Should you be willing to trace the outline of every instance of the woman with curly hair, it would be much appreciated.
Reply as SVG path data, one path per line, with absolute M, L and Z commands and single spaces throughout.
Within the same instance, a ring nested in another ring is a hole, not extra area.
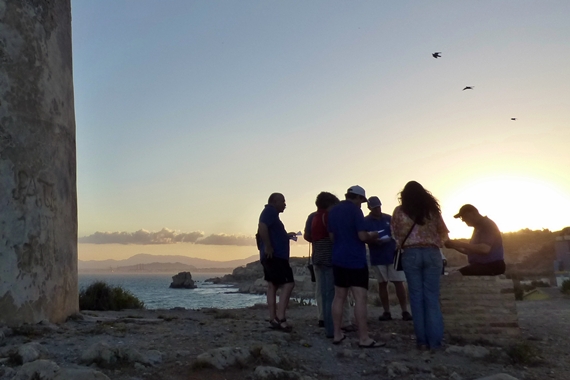
M 440 250 L 448 239 L 448 230 L 442 218 L 439 203 L 432 194 L 416 181 L 409 181 L 400 194 L 400 205 L 396 207 L 393 213 L 391 228 L 398 247 L 403 249 L 402 264 L 408 285 L 411 310 L 413 315 L 413 320 L 417 346 L 420 350 L 441 348 L 443 336 L 443 319 L 439 303 L 440 289 L 440 280 L 443 264 Z

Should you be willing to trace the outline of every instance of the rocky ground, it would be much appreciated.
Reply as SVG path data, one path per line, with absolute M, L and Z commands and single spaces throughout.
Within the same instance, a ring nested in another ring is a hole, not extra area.
M 372 305 L 369 310 L 369 326 L 375 338 L 386 342 L 386 347 L 373 349 L 358 349 L 356 333 L 351 333 L 341 345 L 333 345 L 324 336 L 324 330 L 316 326 L 316 307 L 296 304 L 291 306 L 288 318 L 294 329 L 290 334 L 269 329 L 265 306 L 259 305 L 247 309 L 227 310 L 132 310 L 120 312 L 86 312 L 61 325 L 42 324 L 11 329 L 4 327 L 0 333 L 0 379 L 116 379 L 120 380 L 151 379 L 358 379 L 474 379 L 501 373 L 520 379 L 570 379 L 570 299 L 562 297 L 553 288 L 550 300 L 519 302 L 517 306 L 523 338 L 504 347 L 469 345 L 465 342 L 447 342 L 444 350 L 436 352 L 420 352 L 415 349 L 412 323 L 399 320 L 381 322 L 376 319 L 382 310 Z

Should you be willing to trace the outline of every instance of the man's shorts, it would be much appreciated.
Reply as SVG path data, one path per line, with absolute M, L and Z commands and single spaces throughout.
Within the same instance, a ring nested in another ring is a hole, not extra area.
M 263 268 L 264 272 L 264 277 L 265 281 L 273 283 L 275 285 L 281 285 L 286 283 L 290 283 L 294 282 L 293 273 L 288 260 L 274 257 L 275 258 L 266 258 L 262 263 Z
M 368 290 L 369 274 L 368 267 L 357 269 L 339 267 L 333 265 L 334 285 L 342 288 L 359 287 L 364 288 Z
M 405 282 L 406 280 L 404 271 L 399 271 L 395 270 L 393 264 L 386 265 L 373 265 L 371 266 L 374 277 L 379 283 L 384 282 Z

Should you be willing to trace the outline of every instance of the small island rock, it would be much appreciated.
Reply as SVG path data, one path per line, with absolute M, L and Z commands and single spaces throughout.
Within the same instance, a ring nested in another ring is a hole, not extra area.
M 173 281 L 170 285 L 170 288 L 181 288 L 192 289 L 197 287 L 192 279 L 192 276 L 190 272 L 181 272 L 176 275 L 172 277 Z

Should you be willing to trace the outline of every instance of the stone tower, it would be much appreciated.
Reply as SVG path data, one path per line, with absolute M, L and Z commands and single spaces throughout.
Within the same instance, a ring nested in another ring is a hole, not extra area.
M 59 322 L 78 310 L 77 255 L 77 214 L 75 124 L 72 68 L 71 13 L 70 0 L 0 0 L 0 268 L 0 324 L 16 325 L 43 321 Z

